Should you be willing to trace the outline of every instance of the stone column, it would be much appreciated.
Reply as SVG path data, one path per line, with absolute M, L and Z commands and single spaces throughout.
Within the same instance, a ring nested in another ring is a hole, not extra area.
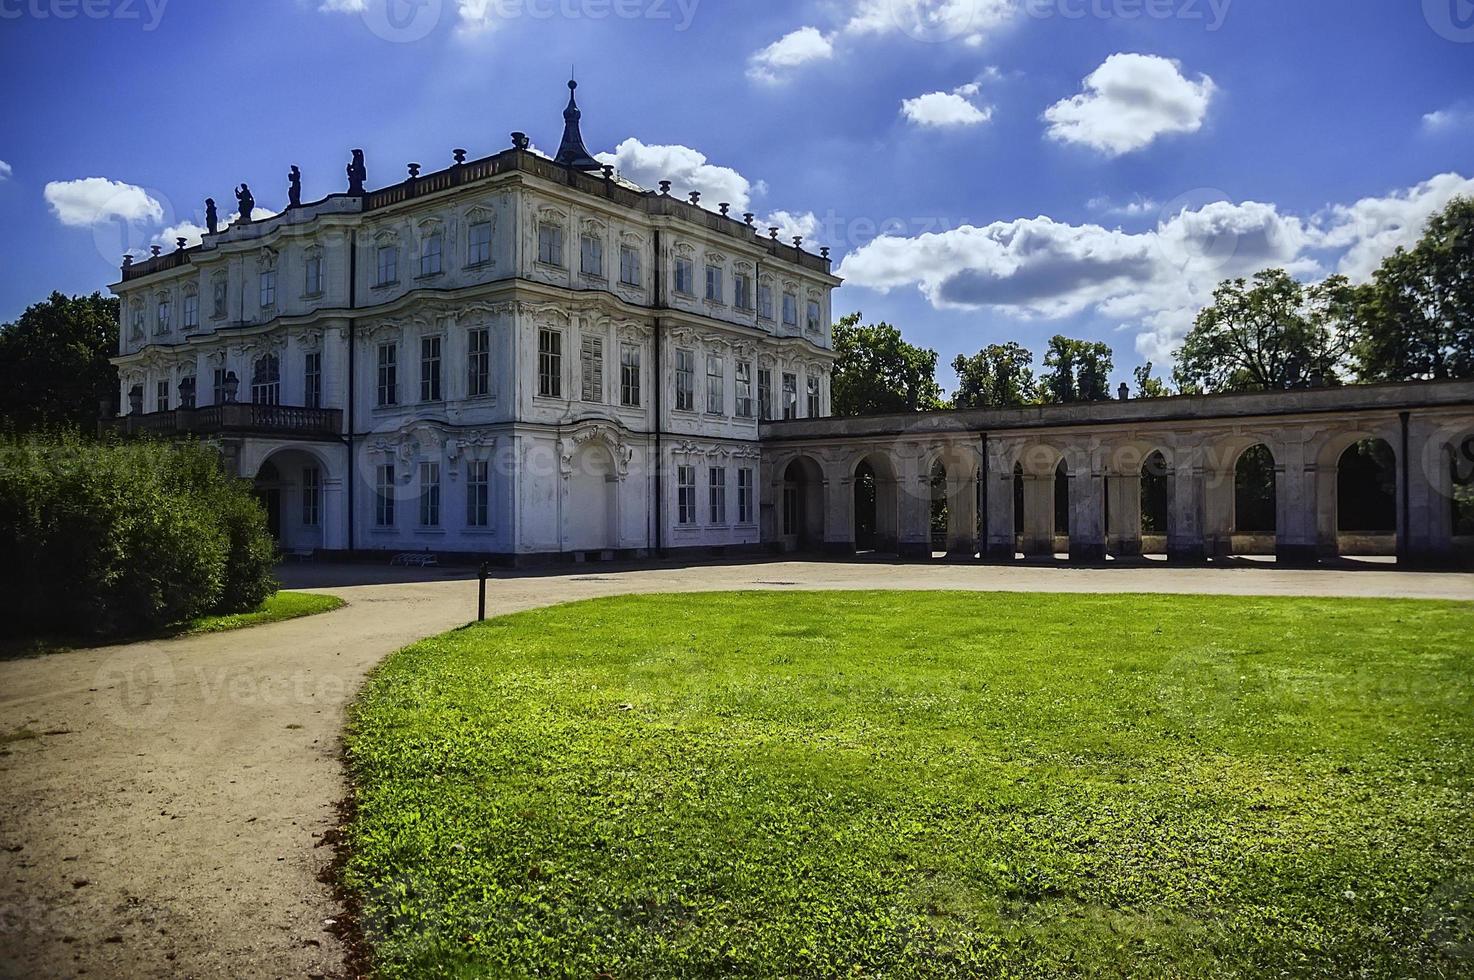
M 1054 473 L 1036 474 L 1025 472 L 1023 478 L 1024 526 L 1022 530 L 1022 551 L 1028 557 L 1040 556 L 1052 557 L 1054 553 Z
M 1069 491 L 1070 499 L 1070 561 L 1085 563 L 1098 563 L 1105 561 L 1107 548 L 1104 506 L 1105 482 L 1103 475 L 1091 460 L 1082 455 L 1070 469 Z
M 1233 465 L 1224 467 L 1221 460 L 1209 458 L 1203 470 L 1204 542 L 1206 558 L 1224 558 L 1232 553 L 1232 539 L 1235 515 L 1236 471 Z
M 1402 487 L 1403 460 L 1398 459 L 1399 493 L 1399 531 L 1402 536 L 1400 557 L 1411 564 L 1435 567 L 1452 566 L 1456 559 L 1453 544 L 1453 463 L 1462 446 L 1461 432 L 1453 430 L 1443 431 L 1435 423 L 1413 417 L 1409 422 L 1408 436 L 1407 487 Z M 1403 494 L 1407 495 L 1407 526 L 1403 528 Z M 1464 460 L 1465 468 L 1474 465 L 1474 460 Z
M 921 460 L 913 454 L 897 458 L 897 484 L 899 521 L 897 550 L 900 557 L 931 559 L 930 521 L 931 500 L 930 475 L 921 471 Z
M 1177 450 L 1173 454 L 1169 479 L 1169 520 L 1167 549 L 1169 561 L 1196 562 L 1204 560 L 1207 554 L 1204 538 L 1202 461 L 1198 452 Z
M 984 557 L 992 561 L 1010 562 L 1015 559 L 1017 538 L 1015 515 L 1014 477 L 1012 460 L 990 447 L 989 456 L 987 507 L 987 537 Z
M 855 551 L 854 528 L 854 482 L 852 477 L 829 476 L 824 482 L 823 497 L 825 509 L 823 550 L 827 554 L 842 556 L 853 555 Z
M 1139 473 L 1122 474 L 1109 472 L 1104 478 L 1109 499 L 1108 508 L 1107 548 L 1110 554 L 1123 558 L 1139 557 L 1142 552 L 1141 527 L 1141 494 Z
M 978 468 L 974 461 L 965 457 L 954 460 L 954 465 L 948 468 L 947 486 L 948 500 L 948 517 L 947 552 L 949 558 L 962 559 L 972 559 L 978 553 Z
M 1317 474 L 1311 449 L 1301 440 L 1277 446 L 1279 455 L 1276 461 L 1276 558 L 1280 563 L 1306 565 L 1315 563 L 1319 556 L 1318 539 L 1319 535 Z

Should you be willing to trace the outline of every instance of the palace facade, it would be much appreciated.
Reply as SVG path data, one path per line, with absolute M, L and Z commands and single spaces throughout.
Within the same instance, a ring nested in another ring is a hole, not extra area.
M 362 153 L 348 168 L 348 191 L 300 205 L 294 167 L 290 206 L 275 217 L 218 227 L 213 210 L 202 243 L 125 264 L 119 284 L 122 427 L 128 431 L 201 436 L 216 441 L 237 474 L 255 481 L 278 539 L 287 551 L 422 551 L 487 556 L 642 554 L 657 549 L 752 547 L 760 544 L 760 423 L 829 414 L 831 261 L 729 212 L 627 182 L 585 150 L 572 84 L 558 156 L 538 155 L 521 132 L 503 152 L 471 162 L 457 149 L 451 167 L 424 174 L 412 163 L 404 180 L 379 190 L 365 189 Z M 247 217 L 253 203 L 244 185 L 236 194 Z

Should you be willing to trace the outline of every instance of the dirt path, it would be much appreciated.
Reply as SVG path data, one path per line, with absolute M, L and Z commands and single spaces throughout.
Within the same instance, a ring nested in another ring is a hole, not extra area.
M 331 849 L 318 846 L 345 791 L 338 746 L 344 710 L 369 669 L 395 648 L 474 618 L 476 582 L 450 574 L 341 566 L 307 566 L 283 571 L 292 587 L 316 586 L 347 599 L 348 607 L 330 614 L 232 633 L 69 653 L 0 663 L 0 976 L 302 977 L 342 975 L 344 952 L 324 922 L 338 913 L 329 888 L 318 881 Z M 615 593 L 771 588 L 898 588 L 1393 596 L 1474 599 L 1474 575 L 1421 575 L 1392 572 L 1142 567 L 1102 569 L 781 562 L 619 571 L 591 567 L 572 574 L 502 577 L 489 583 L 488 613 L 500 613 Z

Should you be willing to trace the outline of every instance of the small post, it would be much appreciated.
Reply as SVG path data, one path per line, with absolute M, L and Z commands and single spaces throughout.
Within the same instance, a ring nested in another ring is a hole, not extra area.
M 479 573 L 478 622 L 484 622 L 486 618 L 486 586 L 488 575 L 488 563 L 484 562 L 480 564 Z

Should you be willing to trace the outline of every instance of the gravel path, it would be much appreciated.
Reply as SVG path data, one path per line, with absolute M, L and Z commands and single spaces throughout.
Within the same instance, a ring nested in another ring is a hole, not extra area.
M 462 573 L 311 564 L 282 570 L 290 588 L 314 587 L 343 597 L 349 605 L 333 613 L 236 632 L 0 662 L 0 976 L 312 977 L 345 975 L 344 950 L 328 926 L 339 912 L 321 873 L 333 854 L 322 842 L 346 790 L 339 755 L 343 712 L 369 670 L 395 648 L 462 624 L 475 615 L 476 583 Z M 1269 565 L 1229 568 L 1127 567 L 1091 570 L 1037 566 L 780 562 L 625 570 L 590 566 L 554 575 L 506 575 L 488 583 L 488 612 L 494 614 L 607 594 L 764 588 L 902 588 L 1428 597 L 1474 600 L 1474 575 L 1399 573 L 1391 570 L 1291 571 Z

